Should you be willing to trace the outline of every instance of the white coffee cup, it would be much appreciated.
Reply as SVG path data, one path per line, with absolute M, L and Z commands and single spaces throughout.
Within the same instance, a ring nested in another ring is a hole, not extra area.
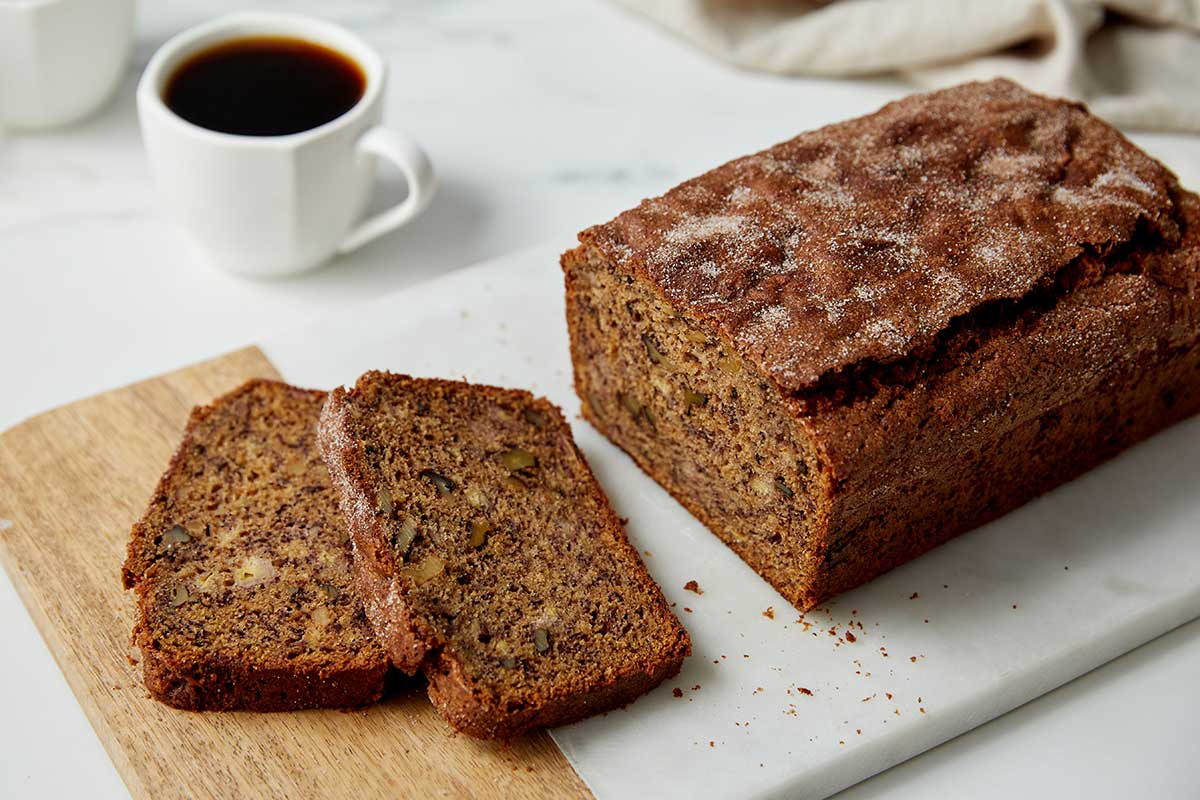
M 131 46 L 135 0 L 0 0 L 0 125 L 19 128 L 39 128 L 71 123 L 95 111 L 110 97 L 122 78 Z
M 209 260 L 228 271 L 251 276 L 273 276 L 299 272 L 318 266 L 336 254 L 349 252 L 413 219 L 429 204 L 436 186 L 432 167 L 422 150 L 405 135 L 381 126 L 386 68 L 382 58 L 359 38 L 335 25 L 307 17 L 269 13 L 243 13 L 223 17 L 181 33 L 162 46 L 151 59 L 139 83 L 137 97 L 142 133 L 152 172 L 169 208 Z M 223 42 L 255 36 L 292 37 L 321 45 L 347 56 L 361 68 L 366 80 L 362 96 L 350 110 L 323 125 L 297 133 L 274 136 L 246 136 L 213 131 L 187 121 L 169 109 L 162 97 L 170 77 L 190 56 Z M 376 155 L 395 163 L 408 182 L 408 196 L 398 204 L 361 222 L 374 178 Z

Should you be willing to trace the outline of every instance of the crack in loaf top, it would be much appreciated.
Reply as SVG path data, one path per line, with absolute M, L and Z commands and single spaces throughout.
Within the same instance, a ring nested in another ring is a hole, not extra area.
M 710 323 L 787 390 L 798 391 L 856 363 L 891 362 L 926 345 L 955 318 L 992 299 L 1015 298 L 1052 281 L 1061 268 L 1086 251 L 1103 253 L 1131 239 L 1140 219 L 1171 236 L 1175 176 L 1078 104 L 1039 97 L 1006 80 L 960 86 L 891 103 L 874 114 L 806 133 L 760 153 L 732 161 L 581 234 L 624 270 L 643 274 L 682 312 Z

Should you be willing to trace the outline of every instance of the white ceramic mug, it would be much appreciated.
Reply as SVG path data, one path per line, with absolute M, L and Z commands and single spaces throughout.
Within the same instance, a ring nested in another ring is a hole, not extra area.
M 131 46 L 135 0 L 0 0 L 0 125 L 21 128 L 47 127 L 73 122 L 95 111 L 110 97 L 122 78 Z
M 359 38 L 338 26 L 311 18 L 282 14 L 247 13 L 227 16 L 188 30 L 170 40 L 153 55 L 136 92 L 142 133 L 153 174 L 170 209 L 209 260 L 230 271 L 244 275 L 271 276 L 299 272 L 319 265 L 336 254 L 348 252 L 410 221 L 428 205 L 436 185 L 429 159 L 413 141 L 396 131 L 381 127 L 386 69 L 383 59 Z M 318 127 L 286 136 L 245 136 L 213 131 L 186 121 L 168 108 L 162 95 L 175 70 L 192 55 L 223 42 L 254 36 L 284 36 L 310 41 L 342 53 L 360 66 L 366 80 L 362 96 L 348 112 Z M 360 222 L 374 178 L 376 155 L 398 166 L 408 182 L 408 195 L 401 203 Z

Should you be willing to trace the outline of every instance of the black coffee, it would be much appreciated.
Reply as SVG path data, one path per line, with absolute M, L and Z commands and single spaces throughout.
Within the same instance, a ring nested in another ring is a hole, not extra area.
M 308 130 L 337 118 L 353 107 L 364 93 L 366 80 L 361 68 L 344 54 L 302 39 L 283 37 L 254 37 L 228 41 L 192 56 L 175 71 L 166 85 L 165 102 L 172 111 L 192 123 L 215 131 L 252 136 L 284 135 Z

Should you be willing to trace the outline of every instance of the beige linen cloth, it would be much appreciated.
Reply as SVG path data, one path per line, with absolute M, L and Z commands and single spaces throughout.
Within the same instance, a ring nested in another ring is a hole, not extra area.
M 776 73 L 850 77 L 893 72 L 925 88 L 1004 75 L 1040 92 L 1085 100 L 1093 111 L 1121 127 L 1200 132 L 1200 0 L 616 0 L 706 50 L 739 66 Z

